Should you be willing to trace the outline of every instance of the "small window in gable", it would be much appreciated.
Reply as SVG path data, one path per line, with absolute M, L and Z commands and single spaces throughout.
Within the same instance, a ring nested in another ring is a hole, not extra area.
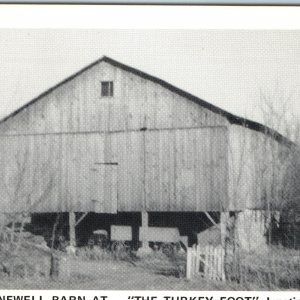
M 101 96 L 104 97 L 113 97 L 113 81 L 105 81 L 101 82 Z

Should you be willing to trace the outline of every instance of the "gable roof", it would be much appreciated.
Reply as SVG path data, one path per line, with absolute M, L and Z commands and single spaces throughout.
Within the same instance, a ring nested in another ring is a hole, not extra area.
M 104 56 L 99 59 L 86 66 L 57 84 L 47 90 L 16 110 L 11 113 L 7 116 L 0 120 L 0 125 L 9 119 L 13 117 L 23 110 L 36 102 L 53 91 L 67 82 L 70 81 L 82 73 L 96 65 L 102 62 L 105 62 L 111 65 L 131 73 L 160 85 L 169 90 L 183 97 L 188 99 L 209 110 L 224 117 L 228 120 L 230 124 L 240 125 L 255 131 L 261 132 L 270 136 L 279 142 L 285 144 L 288 146 L 296 145 L 293 142 L 276 131 L 264 125 L 254 121 L 241 117 L 235 115 L 226 111 L 199 98 L 165 81 L 154 76 L 148 74 L 142 71 L 119 62 L 113 59 L 106 56 Z

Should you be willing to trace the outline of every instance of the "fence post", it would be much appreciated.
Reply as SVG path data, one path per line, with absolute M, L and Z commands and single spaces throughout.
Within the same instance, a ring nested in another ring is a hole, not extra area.
M 221 247 L 221 267 L 222 275 L 221 279 L 222 281 L 226 281 L 225 268 L 225 248 L 223 247 Z
M 209 243 L 206 248 L 207 255 L 208 259 L 207 259 L 208 275 L 208 279 L 212 279 L 212 259 L 211 246 Z
M 204 274 L 205 278 L 207 278 L 209 274 L 208 275 L 209 269 L 209 257 L 208 246 L 207 244 L 204 248 L 205 263 L 204 268 Z
M 187 255 L 186 270 L 186 277 L 189 281 L 191 279 L 191 275 L 192 261 L 192 249 L 193 248 L 189 247 L 187 249 Z
M 198 244 L 196 248 L 196 268 L 195 272 L 198 273 L 199 273 L 200 267 L 200 257 L 201 253 L 200 244 Z
M 195 243 L 192 247 L 192 267 L 191 272 L 193 277 L 195 273 L 196 271 L 197 256 L 196 258 L 197 251 L 196 244 Z
M 218 280 L 220 277 L 219 260 L 220 262 L 220 249 L 217 245 L 214 249 L 214 263 L 213 267 L 214 273 L 214 280 Z
M 217 259 L 217 274 L 218 280 L 222 281 L 223 279 L 223 272 L 222 268 L 223 264 L 223 250 L 222 246 L 219 246 L 217 252 L 218 252 Z

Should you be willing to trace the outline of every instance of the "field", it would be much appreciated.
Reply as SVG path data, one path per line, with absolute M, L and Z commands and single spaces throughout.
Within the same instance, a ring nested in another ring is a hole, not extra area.
M 210 276 L 207 272 L 204 279 L 199 273 L 195 272 L 189 281 L 186 277 L 187 254 L 183 249 L 165 253 L 159 250 L 146 253 L 139 253 L 124 251 L 109 251 L 96 247 L 79 247 L 75 253 L 68 253 L 59 250 L 51 251 L 46 247 L 36 245 L 27 241 L 23 241 L 15 255 L 12 255 L 11 243 L 1 243 L 0 278 L 0 289 L 48 289 L 113 290 L 280 290 L 300 290 L 300 250 L 287 249 L 283 247 L 269 247 L 266 252 L 252 253 L 237 251 L 239 258 L 228 256 L 224 267 L 226 274 L 226 281 L 207 280 L 209 278 L 219 278 Z
M 124 290 L 232 290 L 237 289 L 237 286 L 229 285 L 225 283 L 207 281 L 202 278 L 198 278 L 188 281 L 183 278 L 177 278 L 173 276 L 169 276 L 156 274 L 151 270 L 146 270 L 143 268 L 134 266 L 126 262 L 86 261 L 74 260 L 71 265 L 72 267 L 72 274 L 71 279 L 67 281 L 57 280 L 47 280 L 41 277 L 39 280 L 29 278 L 26 280 L 22 278 L 14 278 L 13 280 L 7 277 L 0 278 L 0 289 L 69 289 Z

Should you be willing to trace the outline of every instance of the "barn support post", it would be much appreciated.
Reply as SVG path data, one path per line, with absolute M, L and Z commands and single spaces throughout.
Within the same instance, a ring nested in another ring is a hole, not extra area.
M 144 211 L 141 212 L 142 222 L 142 226 L 140 229 L 140 239 L 142 243 L 142 246 L 138 251 L 139 254 L 147 254 L 152 251 L 151 250 L 149 246 L 148 228 L 149 220 L 148 212 Z
M 75 213 L 73 212 L 69 212 L 69 234 L 70 246 L 75 247 L 76 247 L 76 233 L 75 229 L 76 225 L 76 220 Z
M 228 228 L 230 220 L 230 213 L 228 212 L 220 212 L 220 222 L 221 240 L 221 244 L 223 251 L 223 259 L 222 257 L 223 263 L 223 273 L 222 277 L 225 281 L 226 275 L 226 271 L 225 267 L 230 260 L 229 249 L 228 250 L 229 236 L 229 232 L 230 228 Z
M 227 226 L 228 226 L 229 219 L 230 217 L 229 212 L 221 212 L 220 215 L 220 222 L 221 240 L 221 244 L 224 250 L 226 246 L 226 239 L 228 234 L 227 230 L 228 230 Z
M 147 244 L 149 243 L 148 238 L 148 226 L 149 222 L 148 213 L 145 211 L 143 211 L 142 214 L 142 233 L 143 231 L 141 242 L 142 240 L 142 248 L 144 249 L 148 248 L 149 245 Z
M 143 213 L 142 211 L 142 226 L 143 228 L 147 228 L 148 226 L 149 221 L 148 214 L 148 213 L 144 211 Z

